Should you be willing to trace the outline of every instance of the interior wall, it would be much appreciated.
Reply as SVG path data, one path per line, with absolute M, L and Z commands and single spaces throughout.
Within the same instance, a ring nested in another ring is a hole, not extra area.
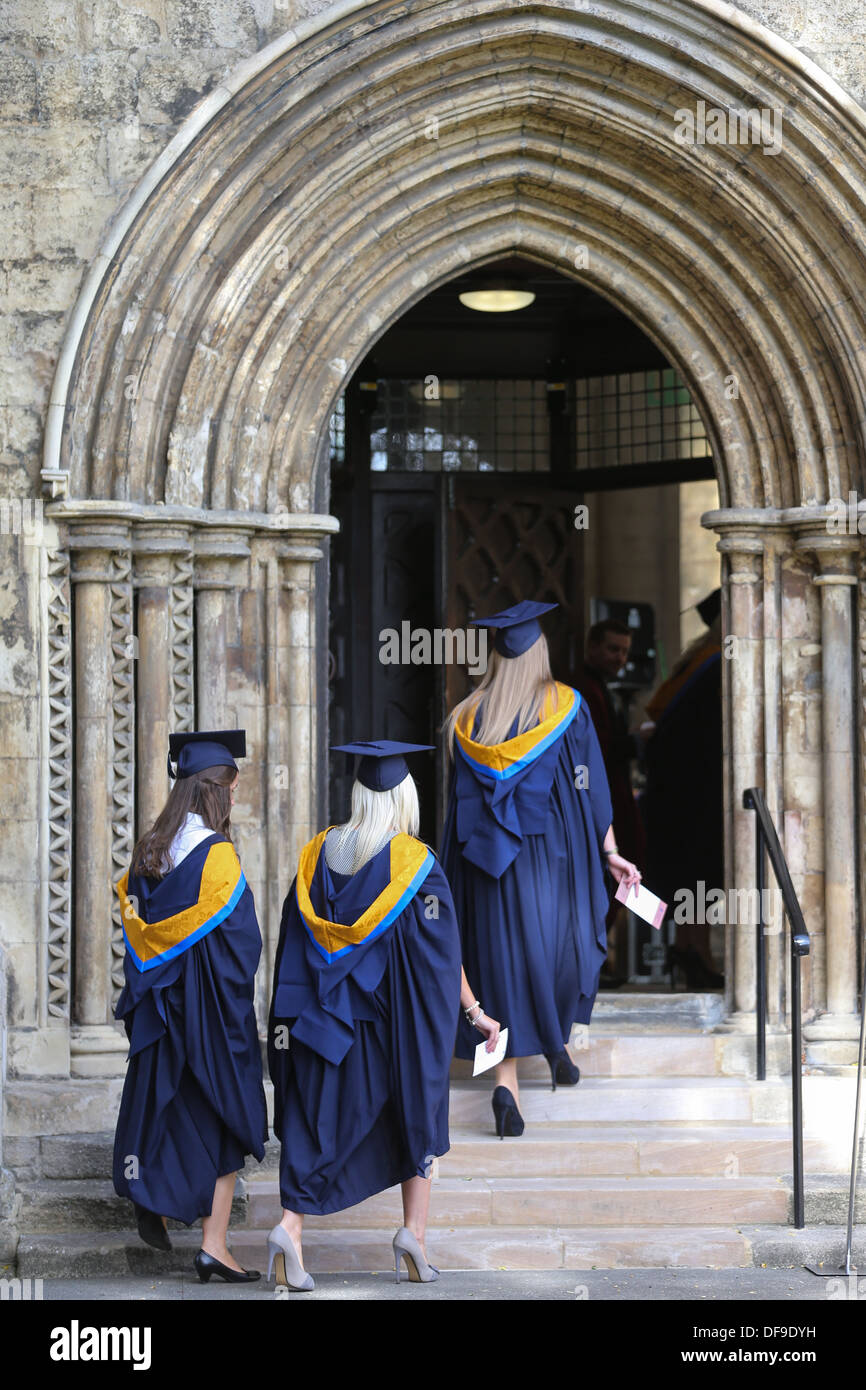
M 651 603 L 655 611 L 657 652 L 666 659 L 668 667 L 679 651 L 679 536 L 680 520 L 677 484 L 656 487 L 587 493 L 584 500 L 589 509 L 584 576 L 586 628 L 590 621 L 590 599 L 594 597 Z
M 655 610 L 658 685 L 683 648 L 706 629 L 692 606 L 720 584 L 720 564 L 716 534 L 700 526 L 700 514 L 719 506 L 716 480 L 704 480 L 677 484 L 585 494 L 590 517 L 585 535 L 585 623 L 588 628 L 591 597 L 649 602 Z M 633 705 L 635 716 L 651 693 L 651 689 Z
M 704 624 L 693 606 L 721 584 L 720 567 L 721 557 L 717 549 L 718 535 L 700 525 L 701 514 L 719 507 L 719 494 L 716 479 L 687 482 L 679 486 L 680 582 L 680 647 L 684 648 L 705 631 Z

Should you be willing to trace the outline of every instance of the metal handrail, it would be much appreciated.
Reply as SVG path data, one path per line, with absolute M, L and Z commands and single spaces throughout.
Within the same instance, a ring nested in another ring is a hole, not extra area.
M 802 1097 L 802 1021 L 800 960 L 810 952 L 810 939 L 778 836 L 761 789 L 753 786 L 743 792 L 743 806 L 756 812 L 756 874 L 758 885 L 758 921 L 756 925 L 756 952 L 757 1074 L 759 1081 L 766 1078 L 767 975 L 763 901 L 765 878 L 765 850 L 769 857 L 791 928 L 790 941 L 791 957 L 792 1123 L 794 1199 L 794 1225 L 798 1230 L 805 1227 L 804 1204 L 803 1118 Z

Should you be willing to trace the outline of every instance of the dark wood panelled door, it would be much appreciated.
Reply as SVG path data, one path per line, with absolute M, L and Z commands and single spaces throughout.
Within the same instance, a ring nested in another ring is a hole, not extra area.
M 537 479 L 500 475 L 445 478 L 447 621 L 449 627 L 464 627 L 470 619 L 494 613 L 523 599 L 557 603 L 560 607 L 541 619 L 549 641 L 554 676 L 570 682 L 578 668 L 583 643 L 582 531 L 574 528 L 575 504 L 581 500 L 579 494 L 545 485 Z M 471 690 L 473 683 L 462 668 L 448 667 L 444 690 L 448 709 Z

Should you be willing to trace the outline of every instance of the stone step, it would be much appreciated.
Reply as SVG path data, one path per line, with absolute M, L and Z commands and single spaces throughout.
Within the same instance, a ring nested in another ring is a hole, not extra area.
M 529 1080 L 520 1086 L 520 1110 L 527 1123 L 556 1125 L 645 1123 L 790 1124 L 792 1087 L 786 1078 L 769 1078 L 762 1082 L 736 1077 L 677 1077 L 609 1078 L 588 1076 L 577 1085 L 552 1091 L 548 1083 Z M 849 1077 L 803 1077 L 804 1129 L 808 1134 L 823 1135 L 852 1134 L 855 1082 Z M 476 1125 L 485 1133 L 492 1128 L 491 1096 L 494 1082 L 485 1075 L 473 1081 L 452 1082 L 449 1115 L 454 1127 Z
M 725 1016 L 724 992 L 720 991 L 692 992 L 635 990 L 626 992 L 622 989 L 614 991 L 603 991 L 597 995 L 592 1014 L 592 1026 L 609 1021 L 621 1026 L 644 1029 L 662 1025 L 667 1032 L 676 1029 L 707 1028 L 722 1022 Z
M 451 1150 L 436 1161 L 435 1175 L 443 1177 L 501 1176 L 544 1177 L 641 1175 L 648 1176 L 738 1176 L 752 1174 L 776 1176 L 790 1172 L 793 1166 L 791 1133 L 785 1126 L 707 1126 L 703 1128 L 677 1127 L 674 1133 L 665 1126 L 641 1125 L 574 1128 L 563 1126 L 528 1131 L 518 1140 L 500 1141 L 494 1134 L 480 1135 L 472 1129 L 451 1129 Z M 807 1173 L 844 1173 L 850 1160 L 847 1144 L 817 1136 L 804 1139 L 804 1157 Z M 247 1177 L 250 1191 L 259 1179 L 254 1172 Z
M 201 1243 L 201 1228 L 175 1230 L 171 1228 L 172 1252 L 160 1252 L 144 1244 L 135 1232 L 110 1230 L 47 1232 L 22 1234 L 18 1243 L 16 1271 L 19 1277 L 66 1278 L 109 1278 L 128 1274 L 162 1276 L 186 1271 L 195 1279 L 192 1260 Z
M 850 1168 L 847 1174 L 825 1174 L 819 1184 L 809 1182 L 807 1174 L 804 1184 L 804 1212 L 807 1225 L 836 1225 L 843 1228 L 847 1225 L 850 1187 Z M 866 1190 L 861 1179 L 855 1190 L 854 1221 L 858 1224 L 866 1223 Z
M 546 1230 L 500 1227 L 430 1228 L 427 1241 L 429 1258 L 442 1270 L 683 1268 L 794 1267 L 821 1261 L 827 1270 L 838 1270 L 844 1261 L 845 1231 L 838 1226 L 811 1226 L 799 1231 L 790 1226 L 743 1225 L 733 1228 L 690 1226 L 552 1228 Z M 110 1231 L 106 1232 L 24 1235 L 19 1242 L 17 1275 L 32 1278 L 108 1278 L 129 1273 L 163 1276 L 180 1271 L 195 1279 L 191 1261 L 200 1243 L 199 1230 L 172 1234 L 173 1252 L 166 1255 L 148 1248 L 133 1235 Z M 305 1226 L 305 1262 L 312 1273 L 381 1272 L 383 1278 L 393 1278 L 392 1240 L 396 1226 L 346 1231 L 315 1227 L 311 1221 Z M 267 1269 L 267 1229 L 232 1229 L 229 1242 L 236 1258 L 247 1268 Z M 826 1285 L 829 1296 L 841 1298 L 853 1280 L 851 1298 L 862 1297 L 861 1281 L 855 1274 L 850 1281 L 840 1274 L 837 1286 Z M 855 1230 L 854 1265 L 866 1267 L 866 1232 L 862 1226 Z
M 714 1225 L 785 1222 L 789 1203 L 787 1191 L 780 1178 L 758 1175 L 738 1178 L 677 1177 L 463 1178 L 440 1178 L 433 1187 L 429 1222 L 437 1227 L 502 1225 L 527 1227 L 619 1225 Z M 326 1216 L 308 1218 L 309 1227 L 366 1228 L 401 1222 L 400 1188 L 392 1188 L 348 1209 Z M 277 1224 L 281 1207 L 276 1183 L 250 1183 L 246 1224 L 257 1228 Z
M 756 1071 L 754 1038 L 744 1034 L 670 1031 L 648 1033 L 644 1030 L 626 1031 L 617 1024 L 596 1025 L 595 1021 L 587 1034 L 574 1029 L 569 1045 L 570 1056 L 585 1077 L 696 1077 L 709 1078 L 719 1075 L 753 1078 Z M 767 1062 L 770 1076 L 790 1075 L 790 1038 L 786 1035 L 769 1035 L 767 1039 Z M 520 1080 L 550 1081 L 550 1069 L 544 1056 L 519 1059 L 518 1072 Z M 472 1079 L 472 1062 L 454 1058 L 450 1072 L 452 1080 Z
M 442 1271 L 455 1270 L 638 1268 L 672 1267 L 693 1268 L 743 1267 L 751 1263 L 748 1241 L 737 1231 L 720 1228 L 678 1226 L 634 1227 L 581 1227 L 540 1229 L 470 1226 L 429 1228 L 426 1242 L 429 1259 Z M 381 1272 L 384 1278 L 394 1278 L 392 1241 L 397 1225 L 389 1224 L 376 1229 L 332 1230 L 314 1226 L 311 1219 L 304 1229 L 304 1261 L 310 1272 Z M 267 1271 L 267 1230 L 233 1232 L 231 1242 L 234 1255 L 245 1267 Z
M 640 1125 L 571 1127 L 558 1125 L 527 1130 L 521 1138 L 502 1141 L 491 1131 L 486 1134 L 470 1128 L 450 1128 L 450 1151 L 433 1162 L 433 1177 L 467 1177 L 672 1176 L 737 1176 L 753 1174 L 776 1176 L 791 1173 L 793 1166 L 791 1130 L 783 1125 L 674 1127 L 649 1123 Z M 851 1159 L 847 1139 L 806 1135 L 803 1143 L 806 1172 L 816 1174 L 846 1173 Z M 262 1165 L 248 1164 L 244 1174 L 250 1194 L 261 1183 L 276 1185 L 279 1165 L 279 1145 L 272 1140 Z
M 28 1181 L 17 1184 L 21 1205 L 18 1223 L 21 1230 L 30 1234 L 56 1232 L 115 1231 L 135 1231 L 132 1203 L 116 1194 L 111 1179 L 64 1179 Z M 247 1197 L 245 1180 L 238 1180 L 232 1206 L 232 1220 L 241 1221 L 246 1219 Z M 169 1231 L 186 1230 L 182 1224 L 169 1220 Z

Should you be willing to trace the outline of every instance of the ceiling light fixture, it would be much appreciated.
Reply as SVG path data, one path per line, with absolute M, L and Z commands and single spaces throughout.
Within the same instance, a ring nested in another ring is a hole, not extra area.
M 501 279 L 493 280 L 478 280 L 476 287 L 459 293 L 459 300 L 465 307 L 482 312 L 508 312 L 527 307 L 535 301 L 535 293 L 524 288 L 519 281 Z

